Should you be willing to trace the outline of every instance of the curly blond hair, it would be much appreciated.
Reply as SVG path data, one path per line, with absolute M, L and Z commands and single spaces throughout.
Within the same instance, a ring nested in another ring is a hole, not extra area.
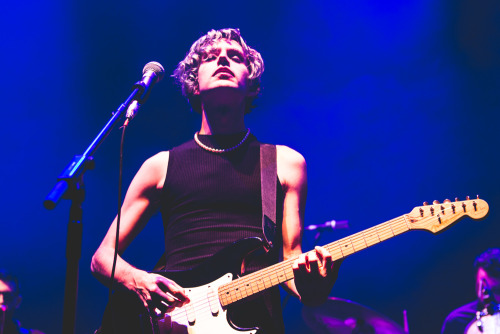
M 229 40 L 237 42 L 242 47 L 246 60 L 246 64 L 249 71 L 249 83 L 250 91 L 257 93 L 252 97 L 248 97 L 246 105 L 246 114 L 253 108 L 253 101 L 260 91 L 261 79 L 264 69 L 264 63 L 260 53 L 248 46 L 241 36 L 239 29 L 235 29 L 227 28 L 228 29 L 211 30 L 205 35 L 198 39 L 191 47 L 185 58 L 179 63 L 172 76 L 181 87 L 182 93 L 188 100 L 193 110 L 201 114 L 201 102 L 198 95 L 194 95 L 198 88 L 198 71 L 203 56 L 208 48 L 220 40 Z

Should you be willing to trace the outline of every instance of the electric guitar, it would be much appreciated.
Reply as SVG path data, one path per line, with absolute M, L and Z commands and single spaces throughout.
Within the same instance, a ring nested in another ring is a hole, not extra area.
M 192 269 L 185 271 L 154 272 L 173 280 L 185 288 L 190 299 L 190 303 L 169 313 L 163 314 L 158 311 L 147 311 L 136 296 L 115 293 L 113 298 L 105 313 L 101 333 L 105 333 L 202 334 L 230 334 L 240 333 L 255 334 L 258 328 L 238 328 L 231 320 L 228 311 L 232 305 L 265 290 L 294 278 L 292 266 L 295 259 L 290 259 L 244 276 L 240 277 L 242 261 L 246 255 L 262 246 L 260 238 L 248 238 L 236 242 L 216 254 L 207 261 Z M 452 202 L 446 199 L 442 204 L 436 201 L 431 205 L 417 206 L 409 213 L 323 246 L 330 252 L 334 261 L 341 259 L 376 244 L 411 230 L 426 230 L 436 234 L 451 226 L 455 222 L 467 216 L 473 219 L 483 219 L 488 213 L 489 205 L 482 199 L 470 199 Z

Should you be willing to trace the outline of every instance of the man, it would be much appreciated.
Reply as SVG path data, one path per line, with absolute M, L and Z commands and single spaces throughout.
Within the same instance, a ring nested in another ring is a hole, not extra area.
M 446 334 L 465 333 L 468 325 L 477 326 L 476 324 L 471 324 L 476 318 L 476 312 L 488 309 L 488 314 L 492 315 L 498 311 L 498 303 L 500 300 L 500 249 L 493 248 L 486 251 L 479 255 L 475 260 L 474 265 L 476 276 L 476 282 L 475 287 L 478 299 L 455 310 L 449 314 L 444 323 L 442 330 L 442 334 Z M 475 333 L 480 331 L 472 331 Z M 500 330 L 500 327 L 495 329 Z
M 21 304 L 22 298 L 19 292 L 19 287 L 17 279 L 13 276 L 4 271 L 0 270 L 0 334 L 44 334 L 37 330 L 22 328 L 20 322 L 14 318 L 14 314 Z
M 200 264 L 231 243 L 246 237 L 263 237 L 260 183 L 259 142 L 245 126 L 244 115 L 249 112 L 260 90 L 260 79 L 265 67 L 260 54 L 246 44 L 237 29 L 211 30 L 194 43 L 184 60 L 179 63 L 174 75 L 194 110 L 201 114 L 201 127 L 192 140 L 167 152 L 161 152 L 146 161 L 132 180 L 122 207 L 118 254 L 122 253 L 155 212 L 161 211 L 165 230 L 166 257 L 164 268 L 168 270 L 185 270 Z M 276 146 L 277 174 L 280 184 L 277 188 L 277 241 L 270 251 L 245 264 L 245 273 L 264 268 L 279 260 L 280 254 L 284 260 L 295 259 L 293 266 L 294 279 L 285 283 L 284 288 L 308 305 L 316 305 L 325 301 L 335 281 L 338 266 L 333 264 L 331 256 L 325 249 L 319 247 L 306 254 L 301 254 L 301 239 L 307 187 L 305 160 L 299 153 L 285 146 Z M 166 304 L 170 313 L 174 308 L 188 305 L 190 301 L 183 287 L 173 280 L 135 268 L 118 255 L 114 280 L 122 289 L 133 292 L 145 306 Z M 257 313 L 254 325 L 260 327 L 262 333 L 284 333 L 278 292 L 275 288 L 263 296 L 261 305 L 257 300 L 251 312 L 235 312 L 237 316 L 246 313 Z M 92 259 L 91 270 L 103 283 L 109 284 L 115 247 L 116 218 Z

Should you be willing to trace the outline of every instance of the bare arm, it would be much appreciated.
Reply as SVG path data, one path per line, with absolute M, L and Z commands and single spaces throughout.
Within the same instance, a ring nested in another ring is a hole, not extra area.
M 284 288 L 297 297 L 304 303 L 310 305 L 317 305 L 326 300 L 337 277 L 339 264 L 333 264 L 331 256 L 327 250 L 321 247 L 317 247 L 313 250 L 303 255 L 301 246 L 305 205 L 307 194 L 307 184 L 306 163 L 303 157 L 297 152 L 285 146 L 277 146 L 278 175 L 285 190 L 283 221 L 283 260 L 297 258 L 293 263 L 294 279 L 285 283 Z
M 173 307 L 181 305 L 188 301 L 183 289 L 174 282 L 162 276 L 148 273 L 134 267 L 128 263 L 120 256 L 147 223 L 150 218 L 158 209 L 160 194 L 167 170 L 169 152 L 162 152 L 147 160 L 142 166 L 134 178 L 129 187 L 122 206 L 118 247 L 118 256 L 115 271 L 115 281 L 119 287 L 135 292 L 142 301 L 146 307 L 153 300 L 157 302 L 163 301 Z M 94 275 L 105 285 L 109 285 L 115 248 L 117 219 L 115 218 L 101 244 L 92 258 L 91 269 Z

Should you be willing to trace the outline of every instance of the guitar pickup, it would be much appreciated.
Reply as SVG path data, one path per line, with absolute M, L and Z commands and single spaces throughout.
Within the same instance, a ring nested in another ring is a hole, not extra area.
M 189 325 L 192 326 L 194 325 L 196 321 L 196 317 L 194 307 L 192 302 L 191 302 L 186 305 L 186 315 L 188 322 Z M 189 289 L 188 292 L 188 297 L 191 290 L 191 289 Z
M 219 301 L 217 295 L 214 290 L 211 286 L 208 286 L 207 298 L 209 302 L 211 312 L 213 316 L 217 316 L 219 313 Z

